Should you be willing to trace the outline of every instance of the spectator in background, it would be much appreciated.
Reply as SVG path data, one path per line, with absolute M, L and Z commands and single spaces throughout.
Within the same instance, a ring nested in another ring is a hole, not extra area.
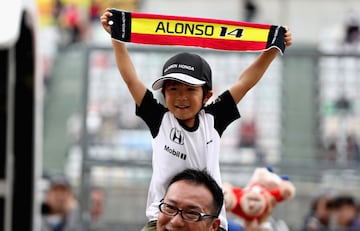
M 254 148 L 256 147 L 257 135 L 257 128 L 256 123 L 254 119 L 250 118 L 251 119 L 245 119 L 245 120 L 241 122 L 240 131 L 240 147 L 247 147 Z
M 55 0 L 53 12 L 53 17 L 56 22 L 57 22 L 63 10 L 64 6 L 64 5 L 61 0 Z
M 91 3 L 90 7 L 89 8 L 89 16 L 90 22 L 94 22 L 98 23 L 99 18 L 102 12 L 102 11 L 99 0 L 92 0 Z
M 240 128 L 240 139 L 238 145 L 239 148 L 250 148 L 254 150 L 256 158 L 257 163 L 264 163 L 265 159 L 265 156 L 260 146 L 259 146 L 257 141 L 258 137 L 258 127 L 257 127 L 255 119 L 251 117 L 249 117 L 244 119 L 241 123 Z
M 245 19 L 243 19 L 247 22 L 251 22 L 255 20 L 254 19 L 257 13 L 257 5 L 255 4 L 253 0 L 245 0 L 244 3 Z
M 360 229 L 360 221 L 358 204 L 356 202 L 354 197 L 349 195 L 340 195 L 335 197 L 331 200 L 330 204 L 332 211 L 332 217 L 334 218 L 335 230 L 344 231 L 359 231 Z
M 42 207 L 42 220 L 41 231 L 84 231 L 84 227 L 83 222 L 81 218 L 81 214 L 79 210 L 77 201 L 75 197 L 70 184 L 66 178 L 62 176 L 54 176 L 50 181 L 50 185 L 45 197 L 45 200 Z
M 349 16 L 346 22 L 345 27 L 345 44 L 350 45 L 358 44 L 360 41 L 360 22 L 356 12 L 350 11 L 348 15 Z
M 100 220 L 101 220 L 101 216 L 103 215 L 104 210 L 104 206 L 105 194 L 102 188 L 95 188 L 91 190 L 90 197 L 91 203 L 90 210 L 91 222 L 91 226 L 92 230 L 102 230 L 104 229 L 103 225 Z
M 324 145 L 324 154 L 323 159 L 326 161 L 331 162 L 335 162 L 337 158 L 337 146 L 336 141 L 337 140 L 333 139 L 328 143 L 330 144 Z
M 77 5 L 75 3 L 71 3 L 64 6 L 60 16 L 60 23 L 61 27 L 69 37 L 64 43 L 64 45 L 68 45 L 81 41 L 81 19 L 80 12 Z
M 352 163 L 357 164 L 355 163 L 360 162 L 360 147 L 358 143 L 354 134 L 348 134 L 346 138 L 346 140 L 344 150 L 345 157 L 348 163 Z M 331 162 L 336 162 L 338 157 L 338 151 L 339 153 L 337 142 L 335 138 L 333 138 L 325 148 L 324 156 L 324 160 Z
M 349 162 L 351 163 L 352 161 L 359 162 L 360 160 L 360 148 L 354 135 L 350 134 L 347 136 L 346 143 L 347 157 Z
M 299 231 L 328 231 L 330 226 L 330 209 L 329 204 L 331 200 L 331 196 L 329 190 L 327 189 L 323 189 L 314 197 L 311 203 L 309 214 L 305 217 L 303 224 Z

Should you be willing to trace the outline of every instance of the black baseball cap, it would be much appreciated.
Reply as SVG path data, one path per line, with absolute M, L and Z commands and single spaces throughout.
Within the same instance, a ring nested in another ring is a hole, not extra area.
M 184 52 L 185 53 L 179 53 L 167 60 L 163 67 L 162 76 L 158 79 L 152 84 L 152 88 L 155 90 L 162 88 L 165 80 L 173 80 L 181 82 L 189 85 L 196 86 L 201 86 L 206 85 L 210 89 L 212 89 L 212 76 L 211 69 L 209 65 L 203 58 L 196 54 Z

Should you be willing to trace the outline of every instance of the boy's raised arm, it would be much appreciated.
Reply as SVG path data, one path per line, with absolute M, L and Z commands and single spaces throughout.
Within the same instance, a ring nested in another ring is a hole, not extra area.
M 118 69 L 132 96 L 138 106 L 140 105 L 143 98 L 145 94 L 147 89 L 143 82 L 139 78 L 137 74 L 134 66 L 128 53 L 125 43 L 120 42 L 112 39 L 112 44 L 113 48 Z M 110 27 L 108 24 L 108 19 L 111 15 L 111 11 L 110 13 L 107 8 L 106 10 L 100 19 L 103 27 L 109 34 L 111 31 Z
M 277 48 L 272 48 L 268 50 L 261 53 L 253 63 L 242 72 L 239 79 L 235 83 L 229 90 L 236 104 L 240 102 L 240 101 L 251 88 L 255 86 L 262 77 L 269 66 L 272 62 L 277 56 L 279 52 Z M 285 39 L 286 47 L 290 46 L 292 43 L 292 37 L 290 32 L 287 28 L 285 35 Z

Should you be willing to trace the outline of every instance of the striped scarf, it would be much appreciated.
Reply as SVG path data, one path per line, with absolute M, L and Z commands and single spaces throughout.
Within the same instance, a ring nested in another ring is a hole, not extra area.
M 224 20 L 204 18 L 164 15 L 124 11 L 116 9 L 109 10 L 113 15 L 109 20 L 109 24 L 111 28 L 111 38 L 120 41 L 142 44 L 161 45 L 170 45 L 189 46 L 207 48 L 221 50 L 244 51 L 263 51 L 275 47 L 283 54 L 285 47 L 284 36 L 285 28 L 281 26 L 228 20 Z

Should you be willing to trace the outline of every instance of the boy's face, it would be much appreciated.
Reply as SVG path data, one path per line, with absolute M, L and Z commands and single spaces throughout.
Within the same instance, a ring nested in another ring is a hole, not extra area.
M 203 93 L 203 88 L 200 86 L 193 86 L 181 83 L 182 82 L 174 81 L 170 80 L 165 82 L 164 87 L 164 94 L 165 102 L 170 112 L 173 113 L 176 118 L 182 120 L 185 124 L 185 125 L 189 127 L 193 127 L 195 123 L 195 118 L 196 114 L 200 111 L 202 107 L 211 96 L 212 92 L 210 91 L 204 98 Z

